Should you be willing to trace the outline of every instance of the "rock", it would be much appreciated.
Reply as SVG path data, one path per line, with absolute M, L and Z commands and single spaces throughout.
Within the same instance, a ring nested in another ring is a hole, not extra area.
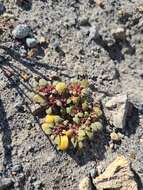
M 38 43 L 38 41 L 34 38 L 28 38 L 27 37 L 26 42 L 27 47 L 32 48 L 34 48 Z
M 60 42 L 58 38 L 56 38 L 52 43 L 52 47 L 55 49 L 59 48 L 60 46 Z
M 33 185 L 35 189 L 41 189 L 42 185 L 42 181 L 38 180 L 34 182 Z
M 28 25 L 24 24 L 20 24 L 16 26 L 12 33 L 13 36 L 18 39 L 22 39 L 26 37 L 30 34 L 30 27 Z
M 92 178 L 95 178 L 97 174 L 97 170 L 94 168 L 92 169 L 91 169 L 89 173 Z
M 113 124 L 116 128 L 120 128 L 122 129 L 124 128 L 126 124 L 126 120 L 127 114 L 128 114 L 130 110 L 130 106 L 131 104 L 129 103 L 127 95 L 120 95 L 122 94 L 118 95 L 112 98 L 108 101 L 106 102 L 105 107 L 105 115 L 109 121 L 112 126 Z
M 92 40 L 97 40 L 95 39 L 99 38 L 99 33 L 98 29 L 94 24 L 90 29 L 89 33 L 90 31 L 88 41 L 90 42 Z
M 2 15 L 6 10 L 6 9 L 3 3 L 1 1 L 0 4 L 0 15 Z
M 118 40 L 124 40 L 126 36 L 126 32 L 124 28 L 122 27 L 118 27 L 115 29 L 111 30 L 111 32 L 114 38 Z
M 14 172 L 16 172 L 17 173 L 22 171 L 23 169 L 23 168 L 21 164 L 17 164 L 13 166 L 11 171 Z
M 14 184 L 13 180 L 10 178 L 4 178 L 0 179 L 0 190 L 8 190 L 12 188 Z
M 110 135 L 112 141 L 113 141 L 117 142 L 121 140 L 121 137 L 118 133 L 112 132 Z
M 97 190 L 113 189 L 116 190 L 138 190 L 138 188 L 137 184 L 135 180 L 135 177 L 129 162 L 128 161 L 124 156 L 118 156 L 106 169 L 102 174 L 94 179 L 93 182 Z
M 80 26 L 89 26 L 90 25 L 89 20 L 89 18 L 85 16 L 83 16 L 79 18 L 79 22 Z
M 80 181 L 79 186 L 79 190 L 92 190 L 92 185 L 89 177 L 85 177 Z
M 143 13 L 143 4 L 142 4 L 138 6 L 137 7 L 137 11 L 141 13 Z
M 96 5 L 100 6 L 102 9 L 104 6 L 103 0 L 96 0 Z

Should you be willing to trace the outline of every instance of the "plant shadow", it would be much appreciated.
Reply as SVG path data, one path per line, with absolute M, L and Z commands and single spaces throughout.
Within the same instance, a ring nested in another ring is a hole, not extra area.
M 139 125 L 139 110 L 135 107 L 132 105 L 128 105 L 130 106 L 129 110 L 131 110 L 127 116 L 127 120 L 126 118 L 127 123 L 125 129 L 125 135 L 127 135 L 129 137 L 133 134 L 137 133 L 136 132 L 136 130 Z
M 104 134 L 106 134 L 104 130 L 103 132 L 98 134 L 94 135 L 94 137 L 91 141 L 87 141 L 84 148 L 81 150 L 72 149 L 68 151 L 68 155 L 73 159 L 74 159 L 76 163 L 80 166 L 82 166 L 86 164 L 91 161 L 95 161 L 95 162 L 103 160 L 105 158 L 106 146 L 110 145 L 109 144 L 108 141 L 108 137 Z
M 7 115 L 2 101 L 0 98 L 0 125 L 2 132 L 2 141 L 4 152 L 3 164 L 5 172 L 7 167 L 9 167 L 12 163 L 12 149 L 11 145 L 12 141 L 11 134 L 11 130 L 8 122 Z

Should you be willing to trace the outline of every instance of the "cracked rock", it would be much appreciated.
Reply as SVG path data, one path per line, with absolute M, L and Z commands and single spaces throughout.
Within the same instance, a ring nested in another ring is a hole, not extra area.
M 94 179 L 93 182 L 97 190 L 104 190 L 108 189 L 121 190 L 139 190 L 138 187 L 136 180 L 135 182 L 135 177 L 129 162 L 128 161 L 124 156 L 118 156 L 106 169 L 104 173 L 103 173 L 99 176 Z
M 131 104 L 129 103 L 127 95 L 120 95 L 122 94 L 118 95 L 112 98 L 108 101 L 106 102 L 105 107 L 105 115 L 110 124 L 117 128 L 123 129 L 125 127 L 126 123 L 126 119 L 131 107 L 130 106 Z

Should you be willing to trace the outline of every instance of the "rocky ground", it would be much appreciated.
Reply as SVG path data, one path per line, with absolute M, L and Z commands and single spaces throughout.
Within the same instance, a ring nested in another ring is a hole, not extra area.
M 69 189 L 74 190 L 78 189 L 80 179 L 87 175 L 95 173 L 94 169 L 101 173 L 107 166 L 117 155 L 122 154 L 132 162 L 132 167 L 143 182 L 143 72 L 143 1 L 135 0 L 45 0 L 16 0 L 2 0 L 0 4 L 0 113 L 0 176 L 1 174 L 0 186 L 2 190 L 5 185 L 7 189 L 28 190 L 40 189 L 51 190 L 65 190 Z M 64 81 L 80 78 L 87 78 L 90 82 L 92 91 L 96 93 L 101 102 L 119 94 L 128 94 L 128 101 L 132 103 L 133 107 L 132 113 L 127 116 L 126 126 L 120 130 L 106 122 L 105 130 L 85 151 L 80 153 L 71 151 L 64 153 L 57 151 L 47 137 L 42 131 L 39 124 L 39 118 L 35 117 L 31 114 L 31 98 L 30 94 L 32 90 L 37 84 L 35 79 L 39 77 L 48 80 L 60 79 Z M 122 133 L 121 139 L 114 139 L 116 136 L 110 135 L 113 131 Z M 21 32 L 16 30 L 23 30 L 16 27 L 21 24 L 31 27 Z

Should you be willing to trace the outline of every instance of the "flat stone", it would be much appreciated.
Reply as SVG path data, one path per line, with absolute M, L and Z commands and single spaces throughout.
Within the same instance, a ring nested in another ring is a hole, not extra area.
M 125 127 L 126 123 L 126 118 L 128 113 L 129 113 L 131 106 L 130 107 L 131 103 L 128 100 L 128 99 L 127 95 L 120 95 L 122 94 L 118 95 L 110 99 L 110 100 L 105 103 L 105 110 L 104 108 L 106 118 L 108 119 L 110 124 L 117 128 L 119 128 L 123 129 Z
M 138 187 L 136 180 L 135 182 L 135 177 L 129 162 L 128 161 L 124 156 L 119 156 L 110 164 L 109 165 L 104 172 L 93 180 L 93 182 L 97 190 L 113 189 L 116 190 L 139 190 Z

